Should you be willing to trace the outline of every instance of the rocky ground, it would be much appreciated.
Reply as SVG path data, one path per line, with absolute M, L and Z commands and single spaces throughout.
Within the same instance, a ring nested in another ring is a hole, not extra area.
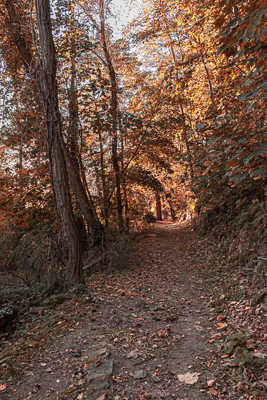
M 263 370 L 265 359 L 263 348 L 264 338 L 264 328 L 262 320 L 262 305 L 256 304 L 254 308 L 248 302 L 236 301 L 226 303 L 226 299 L 212 299 L 212 284 L 208 285 L 205 279 L 203 256 L 200 252 L 204 245 L 197 242 L 195 235 L 190 229 L 168 221 L 156 224 L 154 229 L 140 235 L 132 245 L 127 264 L 106 272 L 97 272 L 87 280 L 88 293 L 58 301 L 51 299 L 44 304 L 31 307 L 25 318 L 23 329 L 19 325 L 14 333 L 2 336 L 0 362 L 0 400 L 45 400 L 121 400 L 164 399 L 168 400 L 241 399 L 260 400 L 264 398 L 265 383 Z M 240 348 L 250 361 L 237 358 Z

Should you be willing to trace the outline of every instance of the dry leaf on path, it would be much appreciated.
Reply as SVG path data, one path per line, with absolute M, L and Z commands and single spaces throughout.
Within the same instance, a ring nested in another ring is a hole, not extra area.
M 200 373 L 194 372 L 196 373 L 192 373 L 188 372 L 184 374 L 178 374 L 177 376 L 180 382 L 182 382 L 188 384 L 195 384 L 198 380 L 198 376 L 199 378 Z
M 5 391 L 7 387 L 7 385 L 5 384 L 0 384 L 0 391 Z

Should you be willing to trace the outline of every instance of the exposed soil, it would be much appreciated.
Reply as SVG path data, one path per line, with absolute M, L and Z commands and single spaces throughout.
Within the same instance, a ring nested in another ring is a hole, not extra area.
M 232 397 L 222 386 L 220 392 L 216 388 L 216 378 L 220 375 L 216 368 L 214 354 L 219 351 L 215 340 L 221 337 L 220 329 L 224 329 L 223 315 L 219 329 L 216 312 L 209 305 L 209 291 L 203 284 L 202 272 L 198 263 L 197 253 L 192 259 L 186 249 L 194 243 L 194 233 L 174 223 L 165 221 L 157 224 L 152 231 L 141 234 L 135 243 L 127 266 L 111 272 L 97 274 L 88 280 L 89 292 L 94 298 L 84 296 L 82 301 L 72 299 L 56 306 L 53 311 L 53 329 L 49 331 L 49 341 L 44 335 L 33 335 L 34 328 L 38 329 L 38 322 L 29 324 L 29 334 L 32 340 L 27 345 L 27 352 L 22 341 L 18 344 L 18 335 L 4 340 L 2 350 L 15 346 L 17 350 L 17 364 L 13 364 L 6 376 L 0 379 L 0 398 L 4 400 L 44 399 L 111 400 L 165 399 L 196 400 L 217 398 L 234 399 L 246 399 L 243 395 Z M 34 311 L 37 319 L 52 311 L 41 307 L 36 307 Z M 92 376 L 98 371 L 102 371 L 102 377 L 94 380 Z

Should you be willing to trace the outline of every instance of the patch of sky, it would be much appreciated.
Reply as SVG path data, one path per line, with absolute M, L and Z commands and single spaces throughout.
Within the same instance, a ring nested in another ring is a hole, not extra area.
M 144 0 L 111 0 L 110 7 L 111 15 L 109 16 L 109 20 L 112 27 L 113 32 L 113 36 L 115 40 L 122 38 L 123 32 L 126 28 L 129 23 L 135 18 L 139 16 L 142 12 L 144 5 Z

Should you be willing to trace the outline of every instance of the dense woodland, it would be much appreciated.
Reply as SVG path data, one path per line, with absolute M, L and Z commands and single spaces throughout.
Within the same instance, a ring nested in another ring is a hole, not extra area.
M 266 331 L 263 326 L 266 309 L 267 216 L 266 161 L 266 26 L 267 0 L 144 0 L 141 12 L 134 12 L 123 32 L 116 28 L 118 0 L 0 0 L 0 393 L 7 399 L 108 400 L 211 399 L 262 400 L 266 397 Z M 135 8 L 136 0 L 121 0 L 121 7 Z
M 0 49 L 1 55 L 0 84 L 0 152 L 1 156 L 0 175 L 1 188 L 0 192 L 1 268 L 14 271 L 25 280 L 25 269 L 32 269 L 43 278 L 44 271 L 64 272 L 67 285 L 83 282 L 82 268 L 84 252 L 96 248 L 105 253 L 110 232 L 124 235 L 156 219 L 188 220 L 207 231 L 215 226 L 218 216 L 229 221 L 239 215 L 244 205 L 249 212 L 251 233 L 259 230 L 257 240 L 264 238 L 264 197 L 266 193 L 266 71 L 266 0 L 193 0 L 146 0 L 143 12 L 131 22 L 120 38 L 113 34 L 110 1 L 36 0 L 0 0 Z

